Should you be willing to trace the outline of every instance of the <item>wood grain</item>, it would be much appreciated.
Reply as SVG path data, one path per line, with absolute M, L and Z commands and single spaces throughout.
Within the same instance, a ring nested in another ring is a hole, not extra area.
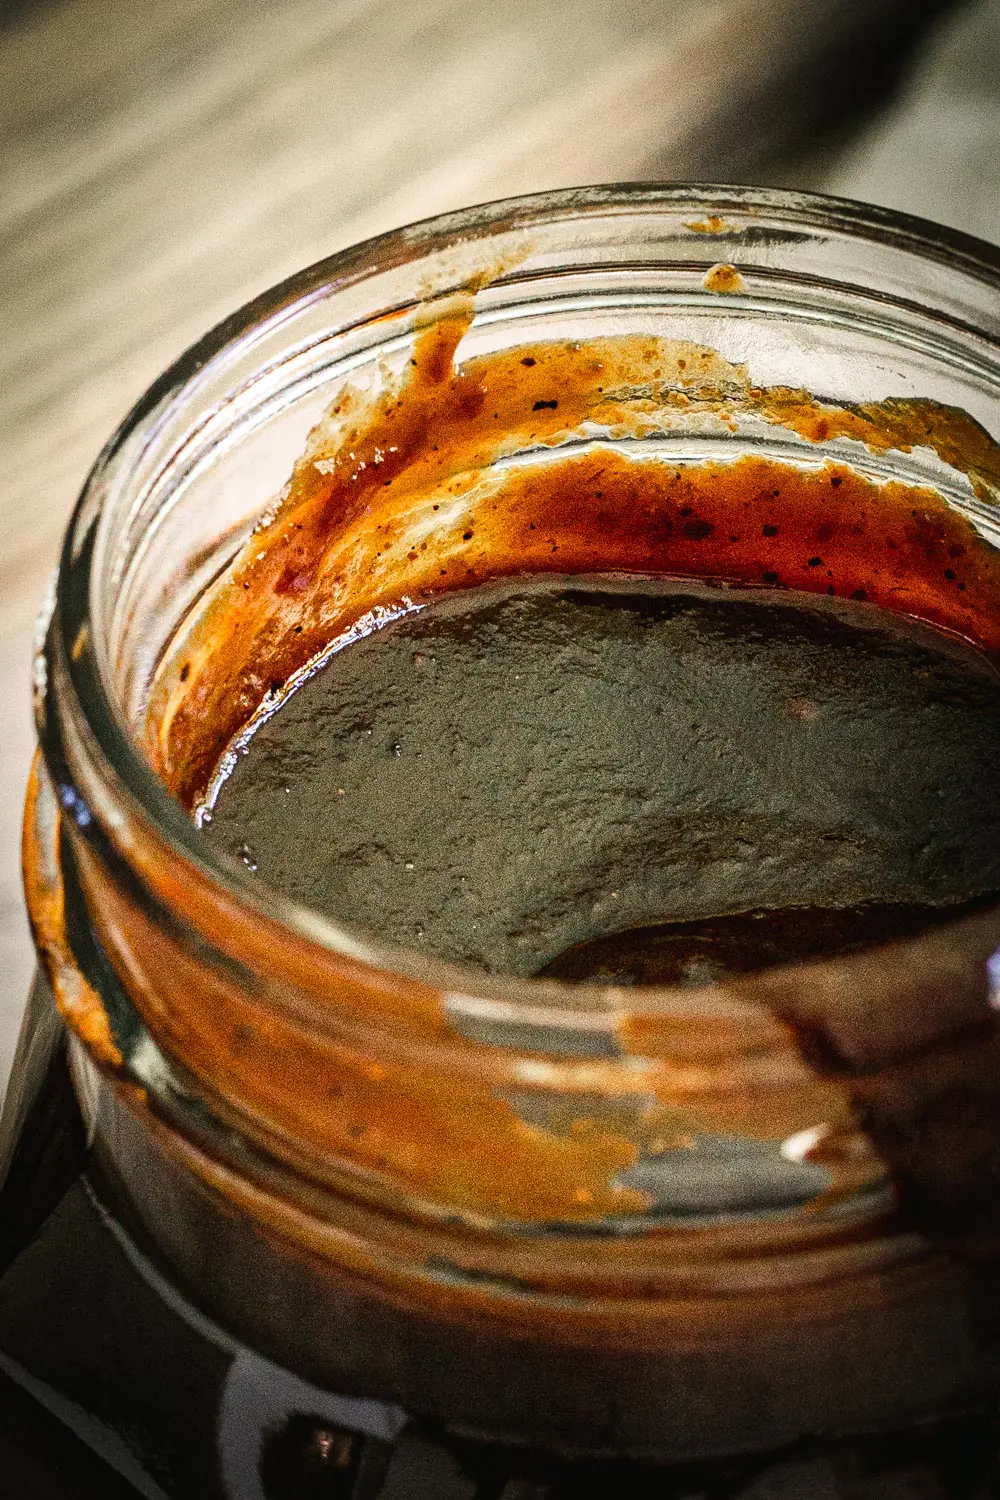
M 288 0 L 267 7 L 256 0 L 67 0 L 22 8 L 0 33 L 0 676 L 8 700 L 0 722 L 0 1078 L 5 1076 L 31 961 L 17 874 L 17 822 L 31 740 L 27 694 L 31 627 L 74 496 L 103 441 L 150 380 L 198 334 L 264 286 L 354 240 L 424 215 L 500 195 L 586 181 L 663 177 L 740 178 L 790 141 L 809 116 L 810 80 L 822 78 L 825 61 L 881 11 L 876 0 L 554 0 Z M 869 194 L 880 193 L 874 146 L 865 162 Z M 981 9 L 996 32 L 997 5 Z

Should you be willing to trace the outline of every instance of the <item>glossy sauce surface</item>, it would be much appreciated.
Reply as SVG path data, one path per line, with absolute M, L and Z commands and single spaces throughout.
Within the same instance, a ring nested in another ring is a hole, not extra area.
M 869 605 L 776 590 L 715 588 L 656 578 L 546 575 L 463 591 L 386 623 L 339 650 L 276 706 L 236 754 L 203 827 L 263 881 L 342 922 L 494 972 L 630 983 L 700 983 L 790 959 L 828 954 L 910 933 L 1000 888 L 1000 678 L 981 652 L 953 638 Z

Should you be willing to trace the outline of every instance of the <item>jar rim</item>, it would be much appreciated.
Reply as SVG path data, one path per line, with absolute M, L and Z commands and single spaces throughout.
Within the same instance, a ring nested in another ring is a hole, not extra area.
M 173 861 L 173 887 L 189 882 L 291 934 L 318 954 L 336 955 L 429 987 L 496 1019 L 516 1013 L 519 1023 L 606 1029 L 611 986 L 487 974 L 354 929 L 251 879 L 250 874 L 199 835 L 192 820 L 156 775 L 124 724 L 106 669 L 90 636 L 95 544 L 112 471 L 131 461 L 130 444 L 146 423 L 158 427 L 213 361 L 265 325 L 272 328 L 305 305 L 388 267 L 416 262 L 429 253 L 574 218 L 620 213 L 741 215 L 799 228 L 804 235 L 828 232 L 902 251 L 947 268 L 952 277 L 978 283 L 994 297 L 1000 290 L 1000 249 L 961 232 L 892 210 L 819 194 L 723 185 L 638 183 L 566 189 L 500 200 L 429 218 L 350 246 L 280 282 L 229 316 L 188 349 L 144 393 L 107 443 L 87 478 L 69 524 L 46 617 L 48 658 L 36 677 L 40 737 L 47 754 L 53 740 L 51 688 L 55 676 L 71 698 L 67 709 L 98 765 L 97 778 L 115 826 L 138 830 Z M 677 1014 L 744 1011 L 737 982 L 719 990 L 693 991 L 657 985 L 628 990 L 629 1010 Z M 63 809 L 81 825 L 93 822 L 86 789 L 56 786 Z M 469 280 L 459 278 L 453 285 L 433 288 L 432 299 L 461 289 Z M 712 238 L 705 238 L 705 267 L 712 265 Z M 1000 350 L 1000 318 L 989 336 Z M 779 972 L 802 971 L 797 961 Z

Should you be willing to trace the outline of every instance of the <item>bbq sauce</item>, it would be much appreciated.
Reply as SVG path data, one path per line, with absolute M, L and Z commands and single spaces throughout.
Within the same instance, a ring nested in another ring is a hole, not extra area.
M 763 589 L 726 589 L 656 578 L 548 575 L 481 586 L 406 612 L 334 652 L 262 719 L 226 763 L 202 822 L 205 834 L 271 886 L 333 918 L 493 973 L 619 983 L 703 983 L 788 960 L 827 955 L 913 933 L 1000 888 L 1000 677 L 980 651 L 945 634 L 862 603 Z

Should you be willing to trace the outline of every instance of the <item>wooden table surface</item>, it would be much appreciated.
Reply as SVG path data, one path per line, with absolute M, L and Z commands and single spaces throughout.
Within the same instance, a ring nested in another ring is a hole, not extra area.
M 17 873 L 19 805 L 31 747 L 28 692 L 31 628 L 70 508 L 101 442 L 157 372 L 209 325 L 268 284 L 354 240 L 418 217 L 488 198 L 578 182 L 656 178 L 797 182 L 907 207 L 1000 240 L 1000 0 L 983 0 L 948 14 L 923 41 L 900 95 L 869 124 L 811 155 L 807 137 L 830 57 L 873 18 L 884 0 L 499 0 L 187 0 L 21 0 L 0 0 L 0 680 L 6 701 L 0 728 L 0 1086 L 6 1074 L 32 961 Z

